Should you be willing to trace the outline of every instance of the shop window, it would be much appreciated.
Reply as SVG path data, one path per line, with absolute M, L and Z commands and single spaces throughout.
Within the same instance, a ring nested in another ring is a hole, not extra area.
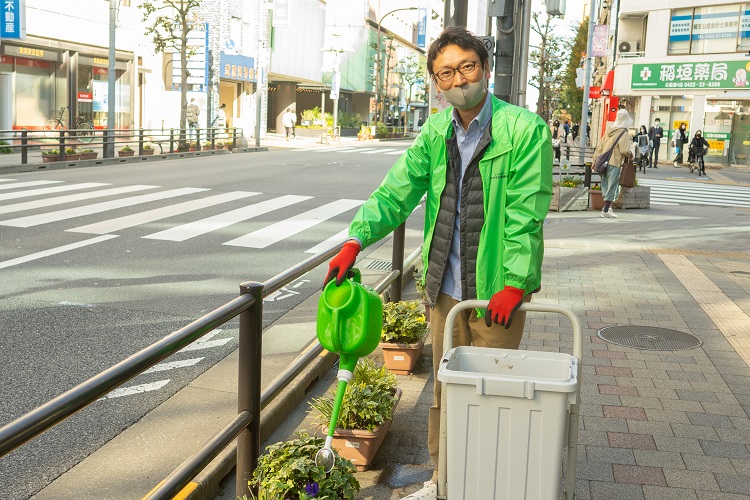
M 739 30 L 739 36 L 738 51 L 742 52 L 746 52 L 750 51 L 750 3 L 746 3 L 742 5 L 740 13 Z
M 54 81 L 52 77 L 55 70 L 54 63 L 42 60 L 32 60 L 19 57 L 15 58 L 16 68 L 15 76 L 16 126 L 33 129 L 41 128 L 46 121 L 60 112 L 55 106 L 54 91 Z
M 733 53 L 750 48 L 750 4 L 744 4 L 741 10 L 739 5 L 730 5 L 677 9 L 672 10 L 670 25 L 669 47 L 668 51 L 669 55 Z M 743 44 L 748 46 L 743 50 Z
M 693 8 L 687 9 L 676 9 L 672 11 L 670 23 L 669 50 L 669 55 L 690 54 L 691 29 L 693 22 Z

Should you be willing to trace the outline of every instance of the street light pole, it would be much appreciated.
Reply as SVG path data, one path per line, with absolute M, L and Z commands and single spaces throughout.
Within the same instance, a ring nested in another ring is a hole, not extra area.
M 405 8 L 399 8 L 389 11 L 380 18 L 377 25 L 377 62 L 378 60 L 377 68 L 378 74 L 377 72 L 376 105 L 376 110 L 379 110 L 379 117 L 382 122 L 383 116 L 384 109 L 382 108 L 381 89 L 382 84 L 381 82 L 382 66 L 381 43 L 381 25 L 383 20 L 389 15 L 395 12 L 410 10 L 418 10 L 418 7 L 407 7 Z

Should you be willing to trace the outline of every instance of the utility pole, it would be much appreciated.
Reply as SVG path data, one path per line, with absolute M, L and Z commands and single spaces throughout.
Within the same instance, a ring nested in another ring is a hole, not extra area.
M 580 143 L 582 148 L 587 146 L 588 107 L 591 78 L 591 63 L 592 59 L 591 55 L 593 47 L 593 33 L 595 22 L 596 0 L 590 0 L 590 8 L 588 34 L 587 48 L 586 55 L 584 77 L 584 87 L 582 103 L 582 111 L 581 124 L 579 132 L 581 139 Z M 583 163 L 583 149 L 581 149 L 581 163 Z
M 466 26 L 467 22 L 468 0 L 445 0 L 444 9 L 444 27 L 462 26 Z
M 116 122 L 115 115 L 115 96 L 116 68 L 115 70 L 116 54 L 115 46 L 116 38 L 117 0 L 109 0 L 109 42 L 108 65 L 107 125 L 109 141 L 105 141 L 103 145 L 103 158 L 114 157 L 114 130 Z

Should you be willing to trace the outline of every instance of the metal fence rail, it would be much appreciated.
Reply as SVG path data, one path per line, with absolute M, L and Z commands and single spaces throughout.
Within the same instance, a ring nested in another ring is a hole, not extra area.
M 260 453 L 260 414 L 263 409 L 323 351 L 322 347 L 315 339 L 261 394 L 261 369 L 263 298 L 327 261 L 338 252 L 343 242 L 309 258 L 263 283 L 249 282 L 240 285 L 240 296 L 115 365 L 0 428 L 0 458 L 58 424 L 106 394 L 223 324 L 239 316 L 239 358 L 248 361 L 239 364 L 238 403 L 238 415 L 196 453 L 184 462 L 145 498 L 151 499 L 170 499 L 179 492 L 228 445 L 237 437 L 237 491 L 239 495 L 251 493 L 248 484 Z M 405 225 L 401 225 L 394 233 L 392 270 L 374 289 L 382 295 L 391 286 L 390 299 L 399 300 L 403 281 L 403 270 L 419 258 L 422 249 L 416 250 L 403 262 Z

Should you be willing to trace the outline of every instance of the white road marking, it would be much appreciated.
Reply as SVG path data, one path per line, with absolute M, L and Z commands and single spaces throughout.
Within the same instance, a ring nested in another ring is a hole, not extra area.
M 335 244 L 344 240 L 348 237 L 348 228 L 337 233 L 324 241 L 319 243 L 305 252 L 306 253 L 316 254 L 321 252 L 329 248 Z
M 163 387 L 171 381 L 167 379 L 150 383 L 142 384 L 121 388 L 117 388 L 98 400 L 110 399 L 133 395 L 140 394 L 157 390 Z
M 48 180 L 38 180 L 40 181 L 35 181 L 19 182 L 15 184 L 4 184 L 0 186 L 0 190 L 5 190 L 21 188 L 59 183 L 64 181 Z
M 395 151 L 398 149 L 396 148 L 379 148 L 374 151 L 365 152 L 362 154 L 383 154 L 390 151 Z
M 238 238 L 224 243 L 224 245 L 262 249 L 314 226 L 324 221 L 361 205 L 365 201 L 346 199 L 340 199 L 271 225 Z
M 7 182 L 16 181 L 16 179 L 0 179 L 0 182 Z
M 224 330 L 219 329 L 215 329 L 205 335 L 200 339 L 187 346 L 179 351 L 181 353 L 211 348 L 221 346 L 231 341 L 232 337 L 213 340 L 210 340 Z
M 256 192 L 231 192 L 213 196 L 156 209 L 144 212 L 78 227 L 67 231 L 72 232 L 94 234 L 105 234 L 167 218 L 223 203 L 261 194 Z
M 407 151 L 406 149 L 402 150 L 399 150 L 391 152 L 384 153 L 387 155 L 400 155 Z
M 0 262 L 0 269 L 6 268 L 43 258 L 49 256 L 80 248 L 118 237 L 117 235 L 104 235 L 79 242 L 51 249 L 21 257 Z
M 79 184 L 69 184 L 61 186 L 34 189 L 11 193 L 0 194 L 0 200 L 7 200 L 20 198 L 37 196 L 69 191 L 112 185 L 107 183 L 81 183 Z
M 0 225 L 25 228 L 84 216 L 155 201 L 162 200 L 199 192 L 207 191 L 207 188 L 181 188 L 171 190 L 126 198 L 68 209 L 51 212 L 35 215 L 0 221 Z
M 373 150 L 377 148 L 354 148 L 350 150 L 338 151 L 339 152 L 349 152 L 364 153 L 362 152 Z
M 320 149 L 312 150 L 312 152 L 320 153 L 327 152 L 338 152 L 349 151 L 354 149 L 356 148 L 350 147 L 339 147 L 335 148 L 325 149 Z
M 33 210 L 50 206 L 109 196 L 157 188 L 161 186 L 145 185 L 134 185 L 86 193 L 81 193 L 38 200 L 13 204 L 4 206 L 0 206 L 0 214 L 12 213 L 27 210 Z
M 141 373 L 144 374 L 153 373 L 186 367 L 193 366 L 205 358 L 201 357 L 199 358 L 193 358 L 189 359 L 170 362 L 161 363 L 153 366 L 147 370 Z
M 309 196 L 287 195 L 244 207 L 207 218 L 148 235 L 142 238 L 175 241 L 182 241 L 217 230 L 242 221 L 256 217 L 269 212 L 313 198 Z

